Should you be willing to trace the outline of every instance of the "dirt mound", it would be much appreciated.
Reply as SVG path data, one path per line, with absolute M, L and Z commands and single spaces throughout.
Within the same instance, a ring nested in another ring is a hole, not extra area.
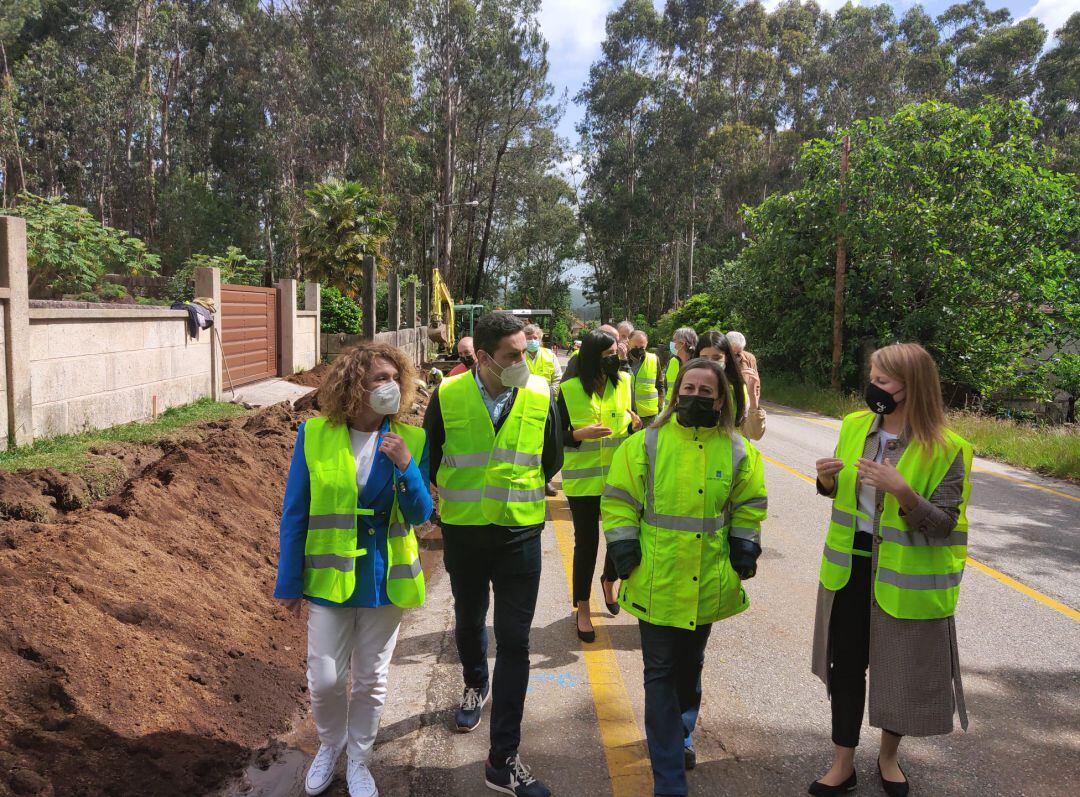
M 288 376 L 284 380 L 292 383 L 307 387 L 318 387 L 322 382 L 331 365 L 325 363 L 321 363 L 309 370 Z
M 193 438 L 149 448 L 98 451 L 101 468 L 111 468 L 119 489 L 93 504 L 109 481 L 46 470 L 0 475 L 0 510 L 7 519 L 0 534 L 0 795 L 157 797 L 210 794 L 241 770 L 252 752 L 285 728 L 305 700 L 303 623 L 287 617 L 271 598 L 277 559 L 277 522 L 296 430 L 304 415 L 282 404 L 252 415 L 204 425 Z

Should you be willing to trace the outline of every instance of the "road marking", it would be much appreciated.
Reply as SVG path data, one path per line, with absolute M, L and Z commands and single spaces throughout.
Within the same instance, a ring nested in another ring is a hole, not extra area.
M 1039 490 L 1080 503 L 1080 497 L 1034 483 L 1030 481 L 984 468 L 978 467 L 973 467 L 974 472 L 993 476 L 1019 484 L 1031 489 Z
M 990 576 L 1005 585 L 1053 609 L 1075 621 L 1080 622 L 1080 612 L 1043 594 L 997 570 L 974 559 L 969 556 L 966 562 L 978 570 Z M 808 483 L 816 485 L 816 480 L 805 475 L 766 455 L 761 454 L 762 458 L 785 471 Z
M 1080 497 L 1038 484 L 1031 481 L 977 466 L 973 468 L 973 472 L 989 475 L 1016 483 L 1028 488 L 1041 491 L 1076 502 L 1080 502 Z M 786 412 L 774 409 L 775 414 L 813 423 L 836 430 L 840 430 L 840 423 L 827 421 L 797 412 Z M 773 405 L 787 409 L 784 405 Z
M 583 645 L 584 658 L 597 716 L 614 797 L 652 797 L 653 785 L 646 745 L 618 664 L 605 623 L 599 620 L 594 610 L 593 621 L 596 635 L 594 643 Z M 572 577 L 574 538 L 568 507 L 564 499 L 549 502 L 556 538 L 561 554 L 571 599 L 573 595 Z

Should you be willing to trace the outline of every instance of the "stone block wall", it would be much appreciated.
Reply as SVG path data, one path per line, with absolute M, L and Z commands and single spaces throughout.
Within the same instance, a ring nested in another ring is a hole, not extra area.
M 299 310 L 297 314 L 294 326 L 294 359 L 293 372 L 314 368 L 319 363 L 319 315 L 317 311 Z
M 410 355 L 417 366 L 430 359 L 431 344 L 427 336 L 427 326 L 416 328 L 409 328 L 378 333 L 374 336 L 375 340 L 391 344 L 403 349 Z M 322 356 L 331 361 L 343 350 L 356 345 L 367 339 L 362 335 L 332 334 L 322 334 L 321 339 Z
M 4 334 L 6 305 L 0 302 L 0 386 L 7 386 L 6 360 L 6 338 Z M 7 401 L 0 400 L 0 451 L 8 448 L 8 418 Z M 0 395 L 1 399 L 5 397 Z
M 30 310 L 30 370 L 33 401 L 33 430 L 36 438 L 103 428 L 151 417 L 155 395 L 159 412 L 213 395 L 211 381 L 211 330 L 202 330 L 198 341 L 189 337 L 186 312 L 154 309 L 89 309 L 39 304 Z

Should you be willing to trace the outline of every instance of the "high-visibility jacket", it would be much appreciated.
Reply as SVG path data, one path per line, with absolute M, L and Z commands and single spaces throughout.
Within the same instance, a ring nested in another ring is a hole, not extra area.
M 681 360 L 674 354 L 668 362 L 666 373 L 666 404 L 670 405 L 673 395 L 674 385 L 683 364 Z
M 544 432 L 551 401 L 550 388 L 540 376 L 530 376 L 526 387 L 519 389 L 497 435 L 472 371 L 444 380 L 439 387 L 440 406 L 445 432 L 443 455 L 436 478 L 440 496 L 440 516 L 446 523 L 464 525 L 494 524 L 508 526 L 530 525 L 545 522 L 545 480 L 542 468 Z
M 597 496 L 602 494 L 608 469 L 615 451 L 626 438 L 631 421 L 631 379 L 629 374 L 619 372 L 617 386 L 605 377 L 605 389 L 602 396 L 586 394 L 580 378 L 576 377 L 563 381 L 559 388 L 568 412 L 571 425 L 575 430 L 599 423 L 611 428 L 612 434 L 607 437 L 580 441 L 579 447 L 566 446 L 564 450 L 563 487 L 566 496 Z
M 525 359 L 531 373 L 541 377 L 550 385 L 554 377 L 556 363 L 554 354 L 549 348 L 541 347 L 537 352 L 535 359 L 526 352 Z
M 357 558 L 366 554 L 366 548 L 358 548 L 358 515 L 373 515 L 373 510 L 359 507 L 356 464 L 347 424 L 332 425 L 324 415 L 307 420 L 304 429 L 304 454 L 310 477 L 310 506 L 305 547 L 304 594 L 342 604 L 352 596 L 356 585 L 355 567 Z M 393 604 L 403 608 L 420 606 L 425 601 L 425 582 L 414 528 L 403 519 L 395 491 L 388 527 L 387 552 L 387 594 Z M 419 463 L 423 453 L 427 435 L 423 429 L 391 421 L 390 430 L 403 438 L 413 459 Z
M 568 356 L 568 359 L 577 356 L 579 352 L 579 349 L 575 347 L 576 348 L 572 348 Z
M 970 492 L 970 473 L 973 455 L 971 444 L 947 429 L 944 444 L 928 451 L 914 440 L 909 444 L 896 466 L 911 488 L 922 497 L 929 498 L 945 476 L 958 454 L 963 453 L 965 473 L 959 515 L 954 530 L 945 537 L 931 537 L 918 530 L 910 529 L 899 511 L 899 503 L 893 494 L 885 494 L 879 529 L 875 530 L 878 552 L 874 589 L 876 601 L 888 614 L 901 619 L 933 619 L 951 616 L 955 610 L 966 560 L 968 521 L 966 514 Z M 844 417 L 835 456 L 844 461 L 844 467 L 837 475 L 837 487 L 820 570 L 820 582 L 826 589 L 837 591 L 848 583 L 853 555 L 871 555 L 853 548 L 858 518 L 867 518 L 858 508 L 857 462 L 862 457 L 866 438 L 876 418 L 870 411 L 859 411 Z
M 714 428 L 686 428 L 672 418 L 659 428 L 649 427 L 644 434 L 633 435 L 616 451 L 601 501 L 603 527 L 608 544 L 637 538 L 641 548 L 641 563 L 620 586 L 619 603 L 632 615 L 654 624 L 691 629 L 737 614 L 749 605 L 742 583 L 729 561 L 729 536 L 760 543 L 760 524 L 768 513 L 763 464 L 757 449 L 736 431 L 730 434 Z
M 650 352 L 645 354 L 644 358 L 638 369 L 633 376 L 633 386 L 634 404 L 638 415 L 644 417 L 655 416 L 659 411 L 659 395 L 656 383 L 659 368 L 657 355 Z

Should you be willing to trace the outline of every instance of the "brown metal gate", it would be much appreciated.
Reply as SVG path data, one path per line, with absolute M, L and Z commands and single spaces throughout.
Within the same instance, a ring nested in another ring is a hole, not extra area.
M 279 349 L 278 289 L 236 285 L 222 285 L 221 332 L 223 354 L 226 366 L 225 384 L 239 385 L 279 375 L 278 354 Z

